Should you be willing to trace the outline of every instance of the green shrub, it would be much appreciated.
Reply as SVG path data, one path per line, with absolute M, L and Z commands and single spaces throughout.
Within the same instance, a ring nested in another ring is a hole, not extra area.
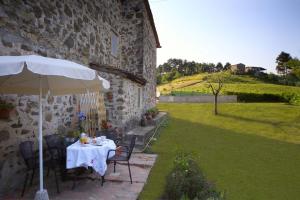
M 14 108 L 14 105 L 12 103 L 8 103 L 5 101 L 0 99 L 0 109 L 6 109 L 10 110 Z
M 280 94 L 266 94 L 252 93 L 234 92 L 228 92 L 225 94 L 230 95 L 237 95 L 237 100 L 240 102 L 288 102 L 285 97 L 284 97 Z
M 287 102 L 292 105 L 300 105 L 300 96 L 299 94 L 291 93 L 283 93 L 282 95 L 283 97 L 286 101 Z
M 167 182 L 165 192 L 165 198 L 170 200 L 193 199 L 203 200 L 212 199 L 219 200 L 223 199 L 221 193 L 217 192 L 214 185 L 206 180 L 203 174 L 200 170 L 199 167 L 189 154 L 181 153 L 176 157 L 174 163 L 174 167 L 170 174 L 167 177 Z
M 150 116 L 155 117 L 159 112 L 158 108 L 154 107 L 152 108 L 147 110 L 146 113 L 148 115 L 152 115 Z

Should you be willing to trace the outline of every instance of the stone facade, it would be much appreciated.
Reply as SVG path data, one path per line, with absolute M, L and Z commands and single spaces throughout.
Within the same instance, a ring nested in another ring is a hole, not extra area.
M 98 73 L 110 81 L 111 85 L 109 95 L 105 95 L 105 101 L 108 117 L 115 127 L 122 127 L 125 131 L 137 126 L 143 113 L 148 109 L 155 106 L 155 86 L 156 48 L 160 47 L 153 21 L 151 11 L 149 16 L 148 2 L 144 0 L 67 0 L 63 1 L 57 0 L 33 0 L 21 1 L 0 0 L 0 55 L 22 55 L 33 54 L 70 60 L 87 66 L 91 63 L 110 65 L 147 79 L 146 85 L 140 85 L 135 82 L 112 73 L 104 72 Z M 3 192 L 16 187 L 22 182 L 24 165 L 18 152 L 18 146 L 20 142 L 28 139 L 37 142 L 37 120 L 38 116 L 37 97 L 20 95 L 0 95 L 1 98 L 13 103 L 16 107 L 11 113 L 9 120 L 0 120 L 0 197 Z M 46 96 L 44 100 L 44 130 L 45 134 L 57 133 L 74 126 L 76 119 L 76 96 L 69 95 L 56 97 Z M 111 53 L 111 35 L 116 35 L 118 39 L 118 48 L 116 56 Z

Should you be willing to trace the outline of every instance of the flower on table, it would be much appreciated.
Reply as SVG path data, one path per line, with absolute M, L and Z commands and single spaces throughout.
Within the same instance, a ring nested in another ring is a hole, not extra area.
M 86 120 L 86 116 L 84 112 L 79 112 L 78 115 L 79 120 L 82 121 Z
M 112 126 L 110 122 L 105 120 L 102 120 L 101 123 L 101 129 L 103 130 L 107 130 L 111 128 L 112 128 Z

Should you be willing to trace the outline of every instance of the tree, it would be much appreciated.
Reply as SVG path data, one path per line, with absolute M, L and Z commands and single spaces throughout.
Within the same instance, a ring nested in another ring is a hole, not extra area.
M 292 70 L 292 74 L 299 79 L 300 79 L 300 61 L 299 59 L 295 57 L 295 58 L 290 59 L 287 63 L 287 66 Z
M 224 70 L 225 71 L 230 69 L 231 64 L 228 62 L 224 65 L 223 71 Z
M 214 96 L 214 114 L 217 115 L 218 115 L 218 97 L 223 87 L 225 81 L 230 78 L 230 73 L 226 72 L 218 72 L 220 73 L 215 73 L 208 76 L 207 79 L 207 87 L 210 88 Z
M 216 71 L 219 72 L 223 70 L 223 66 L 221 62 L 218 62 L 216 66 L 215 67 Z
M 292 58 L 289 53 L 284 52 L 282 51 L 278 56 L 276 59 L 277 66 L 276 69 L 279 75 L 280 74 L 285 74 L 286 76 L 288 67 L 287 65 L 287 62 L 292 59 Z

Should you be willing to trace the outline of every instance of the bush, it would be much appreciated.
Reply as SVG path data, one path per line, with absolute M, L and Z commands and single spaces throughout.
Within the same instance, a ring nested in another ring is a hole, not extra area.
M 292 105 L 300 105 L 300 95 L 295 93 L 291 93 L 273 94 L 266 94 L 250 93 L 232 92 L 227 92 L 228 95 L 237 95 L 237 100 L 240 102 L 284 102 L 288 103 Z
M 237 95 L 237 100 L 240 102 L 288 102 L 285 97 L 284 97 L 280 94 L 267 94 L 251 93 L 233 92 L 227 92 L 228 95 Z
M 149 108 L 146 112 L 146 115 L 151 115 L 153 119 L 159 112 L 158 108 L 154 107 L 150 109 Z
M 196 163 L 189 154 L 180 153 L 176 158 L 174 162 L 174 167 L 170 174 L 167 177 L 167 182 L 165 192 L 165 198 L 170 200 L 193 199 L 203 200 L 212 199 L 219 200 L 224 199 L 220 193 L 216 191 L 215 186 L 211 183 L 207 181 Z
M 291 93 L 283 93 L 282 95 L 286 102 L 287 102 L 292 105 L 300 105 L 300 96 L 299 94 Z

